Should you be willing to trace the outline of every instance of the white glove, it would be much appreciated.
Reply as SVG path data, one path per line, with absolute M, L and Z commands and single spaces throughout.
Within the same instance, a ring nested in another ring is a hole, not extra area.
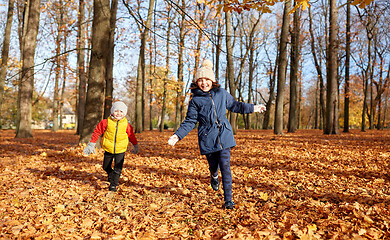
M 263 112 L 266 110 L 266 107 L 262 104 L 258 105 L 255 105 L 254 108 L 254 112 L 262 113 Z
M 89 142 L 87 146 L 86 147 L 83 152 L 85 153 L 83 154 L 90 155 L 91 153 L 95 154 L 95 147 L 96 143 Z
M 170 146 L 174 146 L 179 140 L 179 137 L 175 134 L 173 135 L 169 138 L 168 143 Z
M 132 146 L 134 146 L 134 150 L 133 148 L 132 153 L 137 154 L 139 151 L 139 146 L 137 142 L 137 144 Z

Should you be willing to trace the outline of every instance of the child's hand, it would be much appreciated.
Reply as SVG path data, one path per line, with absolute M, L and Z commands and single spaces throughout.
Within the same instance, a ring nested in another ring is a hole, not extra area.
M 137 154 L 138 154 L 139 150 L 139 146 L 137 142 L 137 144 L 132 146 L 134 146 L 134 150 L 133 148 L 132 153 Z
M 266 107 L 262 104 L 258 105 L 255 105 L 254 108 L 254 112 L 262 113 L 263 112 L 266 110 Z
M 179 140 L 179 137 L 175 134 L 171 136 L 168 141 L 168 144 L 173 147 Z
M 85 153 L 83 154 L 90 155 L 91 153 L 95 154 L 95 147 L 96 143 L 89 142 L 87 146 L 86 147 L 83 152 Z

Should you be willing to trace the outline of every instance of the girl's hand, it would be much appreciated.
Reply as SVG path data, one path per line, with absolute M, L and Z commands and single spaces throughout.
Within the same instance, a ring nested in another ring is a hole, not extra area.
M 179 137 L 175 134 L 171 136 L 168 141 L 168 144 L 173 147 L 179 140 Z
M 262 104 L 258 105 L 255 105 L 254 108 L 254 112 L 262 113 L 263 112 L 266 110 L 266 107 Z

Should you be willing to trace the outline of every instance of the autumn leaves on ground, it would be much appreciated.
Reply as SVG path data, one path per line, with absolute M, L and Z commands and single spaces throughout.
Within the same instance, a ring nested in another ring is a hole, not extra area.
M 33 131 L 33 139 L 15 139 L 12 130 L 0 130 L 0 238 L 7 239 L 188 239 L 390 239 L 390 175 L 389 171 L 390 151 L 390 130 L 344 133 L 333 136 L 325 135 L 319 130 L 301 130 L 296 133 L 277 137 L 270 131 L 258 130 L 247 131 L 239 130 L 236 139 L 238 145 L 232 150 L 233 198 L 236 203 L 236 210 L 223 210 L 223 191 L 214 192 L 209 185 L 209 174 L 205 157 L 200 155 L 197 145 L 196 130 L 172 148 L 166 143 L 172 131 L 162 133 L 146 131 L 136 135 L 140 144 L 140 153 L 135 155 L 128 151 L 125 158 L 125 164 L 117 193 L 107 192 L 106 173 L 102 169 L 102 150 L 89 157 L 83 156 L 83 147 L 77 145 L 78 138 L 73 131 L 62 131 L 55 133 L 45 130 Z

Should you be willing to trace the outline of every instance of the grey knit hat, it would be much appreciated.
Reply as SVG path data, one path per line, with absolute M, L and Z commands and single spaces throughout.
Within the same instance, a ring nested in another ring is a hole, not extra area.
M 126 104 L 120 101 L 116 101 L 118 102 L 114 102 L 111 109 L 111 115 L 115 112 L 113 111 L 120 110 L 124 113 L 125 116 L 127 113 L 127 106 L 125 105 Z
M 202 78 L 206 78 L 209 79 L 214 82 L 216 82 L 215 77 L 213 70 L 213 64 L 211 60 L 206 59 L 206 60 L 203 61 L 201 68 L 199 68 L 196 74 L 194 81 L 195 83 L 198 79 Z

